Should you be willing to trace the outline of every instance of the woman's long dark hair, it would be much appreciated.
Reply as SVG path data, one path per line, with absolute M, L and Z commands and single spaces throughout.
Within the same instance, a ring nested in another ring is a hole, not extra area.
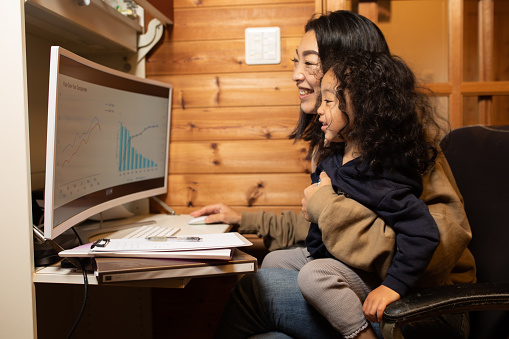
M 317 39 L 320 59 L 323 60 L 329 55 L 338 55 L 339 53 L 365 51 L 384 53 L 390 56 L 390 51 L 384 36 L 378 27 L 372 22 L 364 16 L 348 11 L 341 10 L 321 15 L 316 14 L 305 24 L 305 32 L 314 31 Z M 318 119 L 317 114 L 307 114 L 300 110 L 299 120 L 296 127 L 290 135 L 289 138 L 297 140 L 302 140 L 310 142 L 310 146 L 307 159 L 311 159 L 312 153 L 320 141 L 321 135 L 320 124 L 316 123 Z
M 359 159 L 366 162 L 375 175 L 387 171 L 404 171 L 407 175 L 418 177 L 424 174 L 433 164 L 438 152 L 438 143 L 442 131 L 438 122 L 434 106 L 430 102 L 429 91 L 419 85 L 413 73 L 402 59 L 382 53 L 359 52 L 330 56 L 322 62 L 324 72 L 332 72 L 336 79 L 336 95 L 340 102 L 339 107 L 346 107 L 345 92 L 354 112 L 344 112 L 350 117 L 350 126 L 342 133 L 348 141 L 355 143 L 360 154 Z M 317 146 L 318 159 L 321 160 L 330 153 L 321 142 Z

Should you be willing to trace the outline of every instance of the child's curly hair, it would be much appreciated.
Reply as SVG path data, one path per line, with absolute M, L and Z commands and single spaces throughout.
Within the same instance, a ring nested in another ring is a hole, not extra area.
M 438 150 L 438 144 L 442 131 L 437 121 L 435 110 L 429 99 L 430 91 L 418 86 L 415 76 L 401 58 L 382 53 L 358 52 L 353 54 L 337 55 L 323 62 L 324 72 L 332 71 L 337 79 L 336 94 L 340 102 L 340 109 L 349 116 L 350 122 L 345 131 L 341 132 L 350 142 L 355 142 L 361 154 L 360 160 L 366 161 L 375 175 L 384 171 L 403 170 L 409 175 L 422 175 L 433 166 Z M 318 148 L 318 159 L 320 160 L 335 150 L 326 150 L 321 142 Z M 346 90 L 353 109 L 353 116 L 344 111 Z

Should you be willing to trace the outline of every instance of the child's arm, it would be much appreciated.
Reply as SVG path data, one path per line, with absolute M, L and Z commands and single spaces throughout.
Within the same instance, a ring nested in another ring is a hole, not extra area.
M 383 285 L 382 285 L 370 292 L 367 297 L 363 304 L 363 312 L 367 320 L 371 322 L 381 322 L 385 308 L 391 303 L 400 299 L 400 295 L 393 290 Z

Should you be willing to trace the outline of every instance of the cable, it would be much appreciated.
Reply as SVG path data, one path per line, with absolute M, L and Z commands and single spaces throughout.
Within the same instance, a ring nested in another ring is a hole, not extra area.
M 79 258 L 80 265 L 83 273 L 84 285 L 84 298 L 81 310 L 79 315 L 69 333 L 66 339 L 70 339 L 73 333 L 77 327 L 84 313 L 88 298 L 88 280 L 86 271 L 82 260 L 80 259 Z
M 83 243 L 79 235 L 75 229 L 74 227 L 71 227 L 72 230 L 75 234 L 78 240 L 79 244 L 79 245 L 83 245 Z M 81 261 L 80 262 L 81 264 Z
M 88 298 L 88 279 L 84 265 L 82 259 L 78 259 L 83 273 L 84 285 L 84 298 L 81 310 L 79 315 L 69 333 L 67 337 L 67 339 L 71 338 L 71 337 L 73 333 L 77 327 L 84 313 L 86 306 L 86 305 Z M 82 245 L 83 244 L 81 239 L 74 227 L 70 227 L 75 234 L 78 240 L 80 245 Z
M 84 282 L 84 298 L 81 310 L 79 315 L 69 333 L 67 339 L 71 338 L 81 319 L 84 313 L 86 306 L 88 298 L 88 279 L 86 270 L 82 259 L 80 258 L 75 259 L 67 258 L 72 264 L 76 265 L 77 261 L 79 261 L 79 265 L 82 270 Z M 44 236 L 37 226 L 33 225 L 33 230 L 34 236 L 38 243 L 43 243 L 48 242 L 58 253 L 64 249 L 60 245 L 53 241 L 54 240 L 45 239 Z M 82 242 L 81 239 L 76 231 L 73 226 L 72 229 L 77 237 L 81 246 Z

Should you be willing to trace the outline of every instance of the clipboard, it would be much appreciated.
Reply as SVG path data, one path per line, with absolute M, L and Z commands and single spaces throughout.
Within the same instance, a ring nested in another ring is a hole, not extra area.
M 201 240 L 199 241 L 181 241 L 172 239 L 168 241 L 153 241 L 146 239 L 101 239 L 96 242 L 76 247 L 72 249 L 59 252 L 59 256 L 64 257 L 124 257 L 167 258 L 205 258 L 228 259 L 231 257 L 231 250 L 228 255 L 225 250 L 240 247 L 250 246 L 253 244 L 240 234 L 235 232 L 213 234 L 193 235 Z

